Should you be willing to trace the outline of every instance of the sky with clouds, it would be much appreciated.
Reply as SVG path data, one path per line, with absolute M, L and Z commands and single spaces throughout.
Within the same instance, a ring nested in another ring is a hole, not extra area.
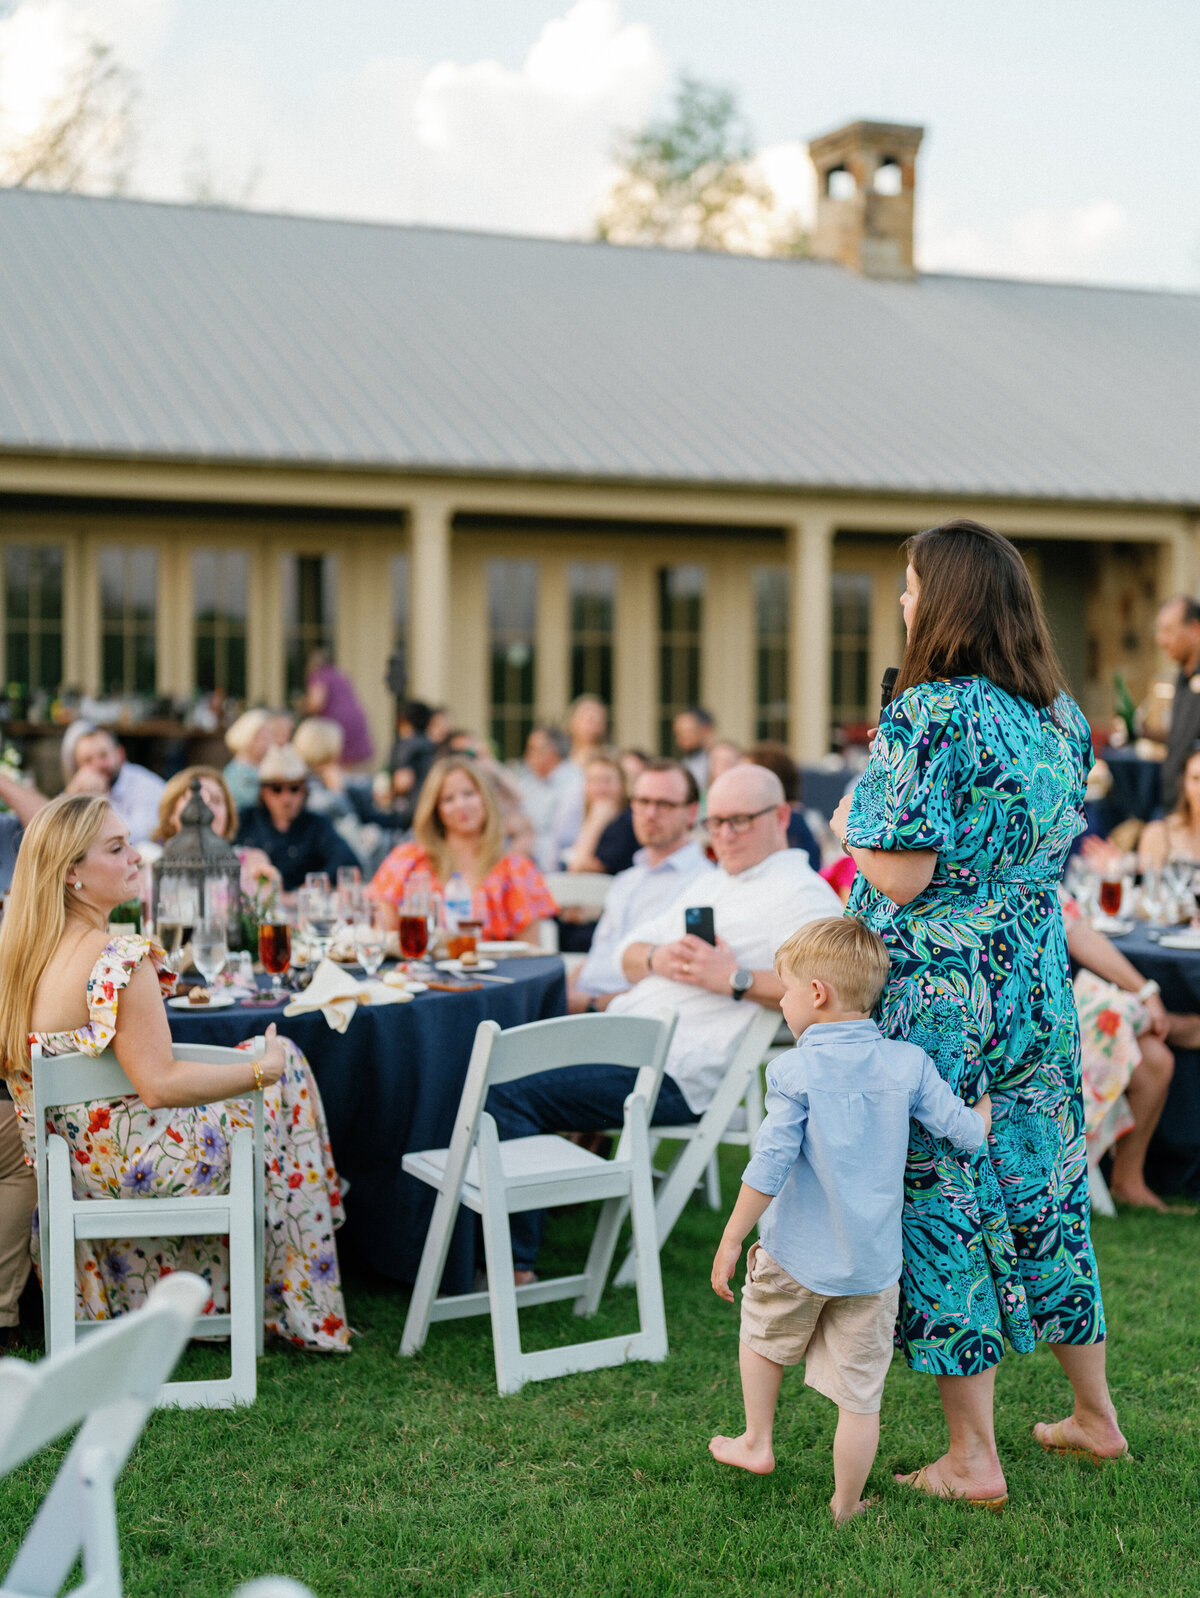
M 926 269 L 1200 289 L 1200 5 L 1192 0 L 1014 0 L 987 8 L 978 0 L 785 0 L 436 0 L 45 0 L 9 0 L 0 21 L 0 140 L 15 135 L 59 89 L 85 34 L 108 39 L 140 82 L 134 192 L 155 198 L 184 199 L 199 174 L 219 193 L 272 209 L 553 235 L 586 236 L 609 180 L 616 136 L 663 112 L 681 71 L 734 88 L 753 129 L 762 165 L 786 203 L 809 213 L 813 189 L 803 141 L 855 117 L 922 123 L 928 129 L 919 167 L 918 261 Z

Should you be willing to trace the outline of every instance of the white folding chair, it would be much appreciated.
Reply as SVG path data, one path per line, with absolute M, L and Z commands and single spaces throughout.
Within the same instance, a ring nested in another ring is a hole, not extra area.
M 553 872 L 546 875 L 545 880 L 550 893 L 560 908 L 583 908 L 601 912 L 614 879 L 606 873 Z M 549 919 L 541 923 L 541 947 L 545 953 L 559 953 L 559 930 L 556 922 Z M 564 960 L 569 964 L 581 964 L 586 957 L 581 955 L 565 955 Z
M 1104 1155 L 1115 1142 L 1116 1130 L 1129 1114 L 1126 1098 L 1122 1093 L 1109 1105 L 1101 1122 L 1086 1141 L 1090 1207 L 1093 1213 L 1112 1218 L 1117 1217 L 1117 1211 L 1107 1184 L 1099 1167 Z
M 227 1407 L 256 1400 L 257 1357 L 263 1350 L 264 1237 L 265 1211 L 263 1100 L 261 1091 L 236 1095 L 253 1101 L 253 1129 L 241 1128 L 233 1136 L 231 1178 L 227 1193 L 121 1199 L 75 1198 L 72 1187 L 70 1151 L 64 1138 L 47 1131 L 47 1112 L 58 1106 L 122 1097 L 136 1092 L 113 1053 L 44 1056 L 36 1045 L 33 1052 L 34 1108 L 42 1277 L 47 1350 L 53 1356 L 71 1347 L 80 1334 L 92 1335 L 110 1321 L 75 1320 L 75 1240 L 168 1236 L 229 1236 L 230 1314 L 197 1317 L 196 1335 L 230 1337 L 231 1374 L 228 1378 L 170 1383 L 163 1388 L 159 1404 L 187 1407 Z M 173 1045 L 173 1058 L 201 1063 L 245 1063 L 262 1052 L 263 1040 L 257 1039 L 254 1052 L 202 1045 Z
M 106 1322 L 87 1341 L 35 1364 L 13 1358 L 0 1361 L 0 1476 L 5 1476 L 80 1422 L 84 1422 L 0 1587 L 0 1598 L 54 1598 L 78 1556 L 82 1556 L 84 1581 L 70 1591 L 77 1598 L 121 1598 L 122 1587 L 114 1486 L 209 1294 L 209 1287 L 200 1277 L 179 1271 L 154 1286 L 144 1306 L 118 1320 Z
M 658 1246 L 661 1251 L 693 1190 L 701 1183 L 721 1141 L 750 1092 L 757 1087 L 759 1120 L 761 1124 L 761 1086 L 757 1086 L 760 1066 L 779 1029 L 779 1012 L 755 1006 L 755 1012 L 735 1051 L 726 1073 L 706 1111 L 697 1122 L 676 1126 L 654 1126 L 653 1139 L 679 1140 L 683 1144 L 658 1186 L 655 1207 Z M 627 1288 L 635 1279 L 632 1253 L 626 1257 L 616 1275 L 614 1285 Z
M 526 1382 L 638 1360 L 662 1361 L 668 1349 L 655 1229 L 648 1132 L 675 1020 L 673 1011 L 656 1018 L 588 1015 L 541 1021 L 502 1032 L 494 1021 L 483 1021 L 478 1030 L 449 1148 L 404 1155 L 403 1170 L 439 1190 L 408 1312 L 400 1353 L 411 1356 L 424 1345 L 430 1322 L 490 1312 L 498 1390 L 503 1394 L 517 1392 Z M 557 1135 L 537 1135 L 500 1142 L 494 1118 L 483 1110 L 488 1088 L 539 1072 L 578 1064 L 607 1064 L 638 1068 L 635 1086 L 624 1105 L 624 1128 L 615 1156 L 608 1161 Z M 574 1297 L 576 1315 L 591 1316 L 598 1306 L 611 1263 L 626 1202 L 633 1216 L 632 1276 L 637 1286 L 639 1330 L 635 1333 L 528 1353 L 521 1351 L 519 1308 Z M 604 1200 L 584 1272 L 514 1287 L 509 1214 L 588 1201 Z M 488 1280 L 487 1291 L 436 1297 L 460 1203 L 482 1216 Z

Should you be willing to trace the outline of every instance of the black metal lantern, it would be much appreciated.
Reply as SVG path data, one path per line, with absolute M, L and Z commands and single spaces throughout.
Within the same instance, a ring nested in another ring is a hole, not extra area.
M 166 842 L 161 856 L 153 865 L 153 910 L 156 932 L 171 924 L 180 928 L 186 937 L 201 919 L 223 919 L 230 948 L 241 946 L 240 888 L 240 861 L 231 844 L 212 830 L 213 813 L 203 799 L 200 778 L 191 779 L 189 797 L 180 818 L 180 831 Z

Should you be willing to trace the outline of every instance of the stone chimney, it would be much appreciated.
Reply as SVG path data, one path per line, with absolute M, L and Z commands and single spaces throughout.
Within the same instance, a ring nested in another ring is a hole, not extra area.
M 835 261 L 867 277 L 908 280 L 914 278 L 913 249 L 915 162 L 924 131 L 923 127 L 858 121 L 813 140 L 808 147 L 818 178 L 817 218 L 811 244 L 814 257 Z

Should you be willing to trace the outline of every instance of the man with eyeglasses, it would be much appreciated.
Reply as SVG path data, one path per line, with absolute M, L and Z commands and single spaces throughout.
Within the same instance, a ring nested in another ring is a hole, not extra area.
M 784 989 L 774 970 L 774 952 L 802 923 L 843 913 L 835 892 L 813 871 L 802 851 L 787 848 L 788 805 L 778 776 L 764 768 L 741 764 L 716 779 L 709 790 L 707 826 L 718 868 L 687 883 L 669 908 L 628 934 L 618 949 L 629 988 L 612 999 L 607 1013 L 654 1016 L 670 1006 L 679 1015 L 652 1124 L 671 1125 L 697 1121 L 709 1105 L 749 1023 L 753 1004 L 776 1010 Z M 491 1090 L 486 1103 L 503 1139 L 554 1131 L 595 1131 L 618 1125 L 637 1074 L 632 1068 L 585 1064 L 537 1074 Z M 540 1241 L 542 1212 L 512 1215 L 510 1219 L 517 1284 L 530 1280 Z M 684 912 L 690 906 L 711 906 L 717 940 L 715 947 L 685 931 Z
M 568 984 L 568 1007 L 572 1014 L 606 1009 L 614 995 L 629 988 L 618 950 L 631 931 L 673 903 L 686 883 L 713 870 L 701 845 L 689 838 L 697 819 L 699 795 L 693 775 L 678 762 L 659 758 L 649 761 L 635 781 L 631 803 L 633 829 L 639 846 L 632 866 L 614 877 L 585 962 Z

